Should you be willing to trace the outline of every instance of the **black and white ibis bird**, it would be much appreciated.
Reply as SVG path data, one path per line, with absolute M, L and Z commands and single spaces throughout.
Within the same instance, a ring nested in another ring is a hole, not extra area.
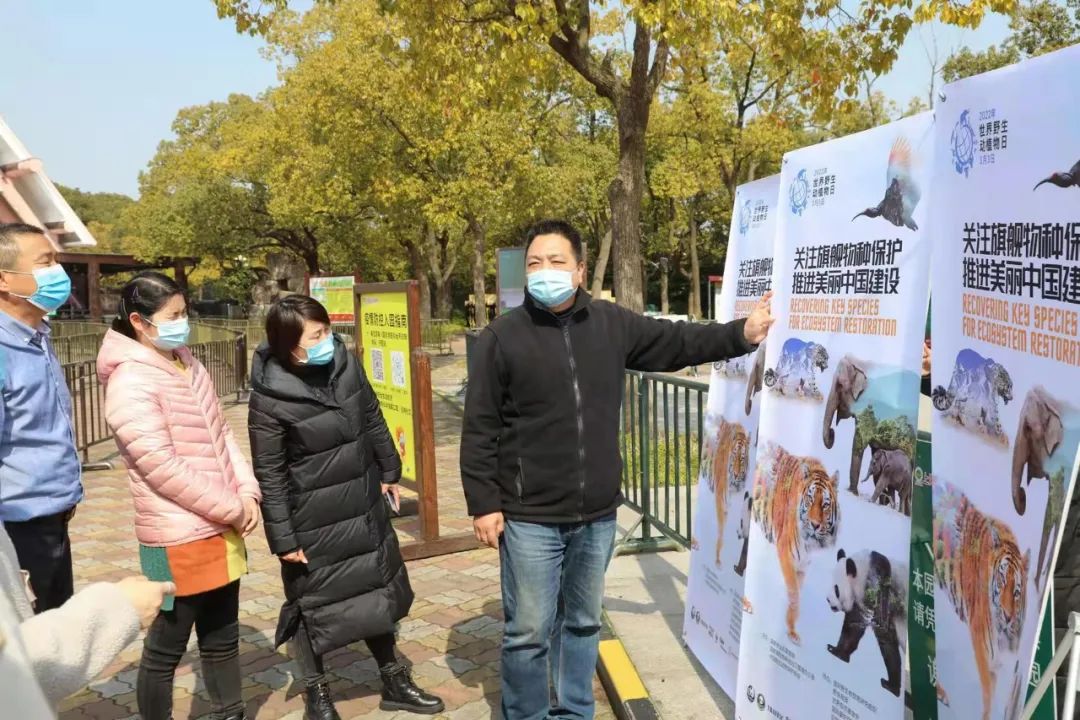
M 914 230 L 919 229 L 912 216 L 921 196 L 912 174 L 912 149 L 906 138 L 900 136 L 894 143 L 890 151 L 887 172 L 885 197 L 877 206 L 868 208 L 854 217 L 852 221 L 862 216 L 873 218 L 881 217 L 898 227 L 902 226 Z
M 1067 172 L 1056 172 L 1047 178 L 1038 183 L 1033 190 L 1035 190 L 1042 185 L 1048 183 L 1061 188 L 1075 187 L 1080 188 L 1080 160 Z

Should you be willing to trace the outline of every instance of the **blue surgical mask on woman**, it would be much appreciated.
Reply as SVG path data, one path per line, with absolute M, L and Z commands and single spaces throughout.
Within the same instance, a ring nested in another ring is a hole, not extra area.
M 10 270 L 4 271 L 15 274 L 26 275 L 32 275 L 37 283 L 37 289 L 31 296 L 19 296 L 47 313 L 52 313 L 61 307 L 70 297 L 72 288 L 71 280 L 62 265 L 55 264 L 42 268 L 34 268 L 31 273 Z
M 300 348 L 306 352 L 306 360 L 301 360 L 301 364 L 319 366 L 328 364 L 333 360 L 334 354 L 334 349 L 333 334 L 330 333 L 315 345 L 310 348 Z
M 159 330 L 156 338 L 147 336 L 156 347 L 162 350 L 170 351 L 186 345 L 190 335 L 190 326 L 189 321 L 187 317 L 156 323 L 149 319 L 145 320 Z
M 527 277 L 528 293 L 538 302 L 550 308 L 559 306 L 571 298 L 575 291 L 572 272 L 554 269 L 542 269 L 530 273 Z

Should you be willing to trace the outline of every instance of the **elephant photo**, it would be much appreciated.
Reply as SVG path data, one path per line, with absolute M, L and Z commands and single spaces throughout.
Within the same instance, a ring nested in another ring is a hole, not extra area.
M 832 386 L 826 401 L 823 430 L 823 440 L 825 447 L 831 449 L 835 441 L 835 433 L 832 427 L 833 423 L 854 417 L 853 406 L 866 390 L 868 386 L 867 372 L 864 363 L 847 354 L 838 364 L 834 374 Z
M 911 458 L 902 450 L 871 449 L 870 467 L 864 481 L 873 477 L 875 485 L 871 499 L 872 503 L 883 502 L 887 499 L 895 502 L 895 509 L 910 517 L 911 511 L 912 479 L 912 469 Z
M 754 359 L 754 363 L 750 372 L 746 388 L 745 405 L 745 414 L 748 416 L 752 413 L 753 397 L 762 390 L 764 369 L 766 352 L 766 341 L 763 341 L 759 346 Z
M 1011 487 L 1014 505 L 1020 516 L 1026 512 L 1026 493 L 1021 484 L 1025 466 L 1027 470 L 1027 485 L 1034 478 L 1050 479 L 1050 475 L 1044 464 L 1063 442 L 1064 432 L 1060 403 L 1041 386 L 1036 386 L 1029 391 L 1021 410 L 1019 425 L 1014 441 Z
M 868 386 L 868 381 L 865 364 L 849 355 L 841 359 L 837 366 L 830 391 L 826 399 L 826 406 L 823 422 L 823 440 L 825 447 L 831 449 L 835 441 L 835 432 L 832 426 L 840 421 L 855 417 L 853 406 L 866 390 Z M 860 472 L 864 447 L 859 447 L 858 452 L 853 448 L 849 478 L 849 490 L 857 495 L 858 476 Z
M 915 435 L 914 425 L 903 415 L 879 421 L 873 406 L 865 404 L 857 413 L 854 406 L 869 388 L 868 364 L 848 354 L 837 365 L 830 391 L 827 397 L 822 429 L 824 446 L 831 449 L 835 442 L 834 426 L 847 419 L 855 419 L 855 430 L 852 443 L 848 491 L 858 496 L 858 487 L 863 458 L 866 448 L 903 451 L 910 459 L 914 457 Z
M 1050 574 L 1049 552 L 1051 545 L 1051 539 L 1056 540 L 1058 532 L 1065 519 L 1066 470 L 1060 466 L 1049 478 L 1049 493 L 1042 531 L 1038 560 L 1034 570 L 1033 576 L 1035 587 L 1041 591 L 1045 589 L 1045 581 Z

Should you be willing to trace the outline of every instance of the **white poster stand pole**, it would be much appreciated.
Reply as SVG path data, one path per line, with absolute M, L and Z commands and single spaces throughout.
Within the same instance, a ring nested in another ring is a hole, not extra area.
M 1022 716 L 1022 720 L 1030 720 L 1043 696 L 1053 682 L 1058 670 L 1068 655 L 1069 663 L 1062 718 L 1073 718 L 1076 698 L 1078 679 L 1080 675 L 1080 645 L 1077 641 L 1077 637 L 1080 633 L 1080 613 L 1073 611 L 1069 617 L 1069 629 L 1058 648 L 1051 662 L 1043 672 L 1039 683 L 1027 703 Z

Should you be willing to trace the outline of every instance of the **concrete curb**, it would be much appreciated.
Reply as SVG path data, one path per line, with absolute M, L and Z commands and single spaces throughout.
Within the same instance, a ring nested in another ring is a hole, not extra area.
M 623 645 L 614 632 L 606 612 L 604 612 L 599 649 L 599 656 L 597 669 L 600 679 L 616 717 L 620 720 L 659 720 L 659 716 L 644 685 L 639 676 Z

